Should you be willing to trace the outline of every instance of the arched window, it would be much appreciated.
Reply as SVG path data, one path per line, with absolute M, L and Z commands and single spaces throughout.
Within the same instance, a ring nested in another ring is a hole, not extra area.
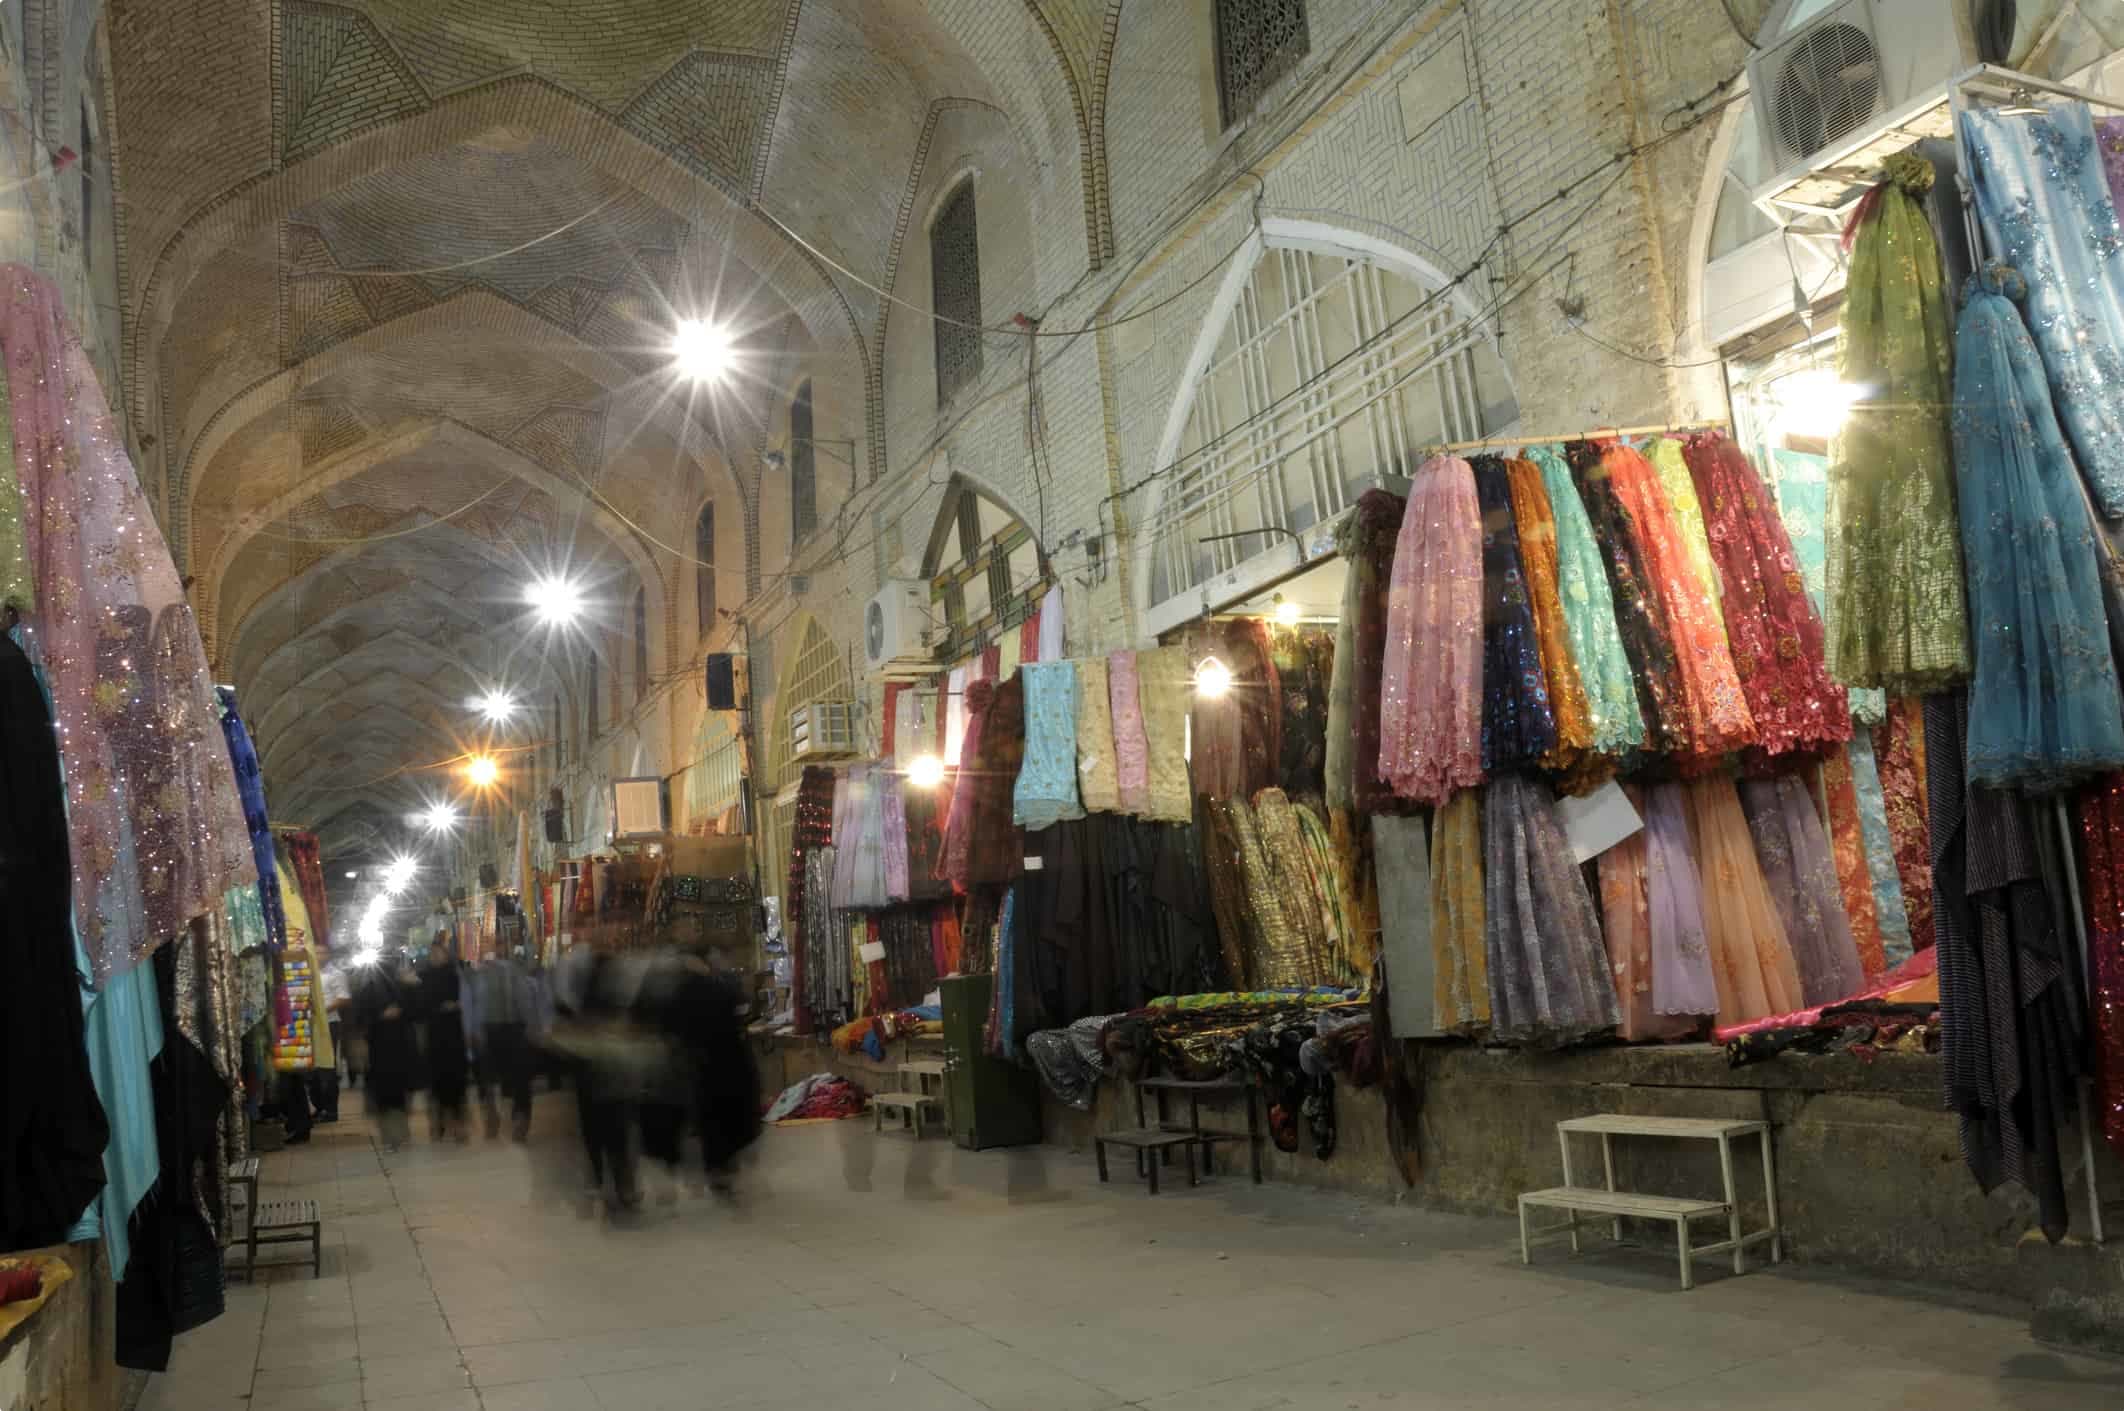
M 601 662 L 594 648 L 588 653 L 586 707 L 586 745 L 594 745 L 600 733 L 599 714 L 600 672 Z
M 697 619 L 699 632 L 704 638 L 715 624 L 717 599 L 714 504 L 710 502 L 702 506 L 696 523 L 695 544 L 695 560 Z
M 1215 0 L 1213 11 L 1221 127 L 1228 129 L 1246 118 L 1263 95 L 1303 59 L 1311 48 L 1305 0 Z
M 563 732 L 563 714 L 560 694 L 556 692 L 552 698 L 550 718 L 554 773 L 558 775 L 565 767 L 565 738 Z
M 980 274 L 974 184 L 969 178 L 952 193 L 938 212 L 930 231 L 935 359 L 939 405 L 946 404 L 959 389 L 978 379 L 982 366 Z
M 812 382 L 808 379 L 801 384 L 792 403 L 790 415 L 790 453 L 792 546 L 802 543 L 816 528 L 818 516 Z
M 634 704 L 638 705 L 645 699 L 649 669 L 649 651 L 645 588 L 640 588 L 635 595 L 633 610 L 633 633 Z
M 939 658 L 948 662 L 968 654 L 1027 619 L 1047 587 L 1039 546 L 1029 527 L 1003 506 L 981 494 L 965 481 L 955 478 L 946 489 L 924 558 L 924 574 L 931 582 L 932 601 L 940 607 L 945 636 Z

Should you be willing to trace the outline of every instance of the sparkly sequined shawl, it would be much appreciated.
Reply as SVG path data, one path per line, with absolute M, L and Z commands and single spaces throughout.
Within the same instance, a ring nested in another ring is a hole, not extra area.
M 27 619 L 48 672 L 63 740 L 77 926 L 98 979 L 122 972 L 216 906 L 229 886 L 257 881 L 200 637 L 168 550 L 142 496 L 80 341 L 64 325 L 57 289 L 25 266 L 0 269 L 0 350 L 6 361 L 29 560 L 40 592 Z

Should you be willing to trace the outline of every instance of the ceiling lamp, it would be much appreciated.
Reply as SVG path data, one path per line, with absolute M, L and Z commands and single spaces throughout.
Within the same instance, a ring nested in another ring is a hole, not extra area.
M 421 816 L 422 825 L 430 832 L 447 832 L 455 827 L 458 817 L 455 807 L 446 802 L 438 801 L 430 806 Z
M 475 754 L 465 762 L 464 772 L 469 782 L 477 788 L 491 788 L 498 780 L 500 771 L 498 762 L 489 754 Z
M 534 579 L 525 589 L 524 599 L 544 624 L 557 627 L 572 624 L 584 611 L 585 599 L 580 585 L 563 574 L 547 574 Z
M 1194 674 L 1194 685 L 1197 693 L 1206 698 L 1213 699 L 1221 698 L 1230 692 L 1234 679 L 1230 668 L 1214 656 L 1209 656 L 1199 663 Z
M 1273 615 L 1277 623 L 1287 628 L 1297 626 L 1301 619 L 1302 611 L 1299 604 L 1294 600 L 1286 598 L 1279 594 L 1274 599 Z
M 385 896 L 394 897 L 404 892 L 411 884 L 419 866 L 417 859 L 407 856 L 393 858 L 387 867 L 381 885 Z
M 942 759 L 933 754 L 924 754 L 911 761 L 906 772 L 907 781 L 915 787 L 926 791 L 939 787 L 946 771 Z
M 735 345 L 727 329 L 713 322 L 695 319 L 683 319 L 675 326 L 670 346 L 672 357 L 681 375 L 695 382 L 717 382 L 730 371 L 735 361 Z
M 512 716 L 516 708 L 516 701 L 506 690 L 494 689 L 488 691 L 474 701 L 472 706 L 490 723 L 503 723 Z

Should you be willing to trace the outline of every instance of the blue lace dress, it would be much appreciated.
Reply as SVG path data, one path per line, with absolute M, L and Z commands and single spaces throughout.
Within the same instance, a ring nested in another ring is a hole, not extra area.
M 2084 104 L 2068 102 L 2035 116 L 1972 108 L 1961 116 L 1976 204 L 1991 251 L 2027 282 L 2026 326 L 2046 370 L 2055 413 L 2097 506 L 2107 518 L 2124 517 L 2124 234 L 2107 183 L 2089 109 Z
M 2074 463 L 2053 411 L 2043 368 L 2014 300 L 2029 292 L 2016 271 L 1993 262 L 1968 285 L 1957 331 L 1953 430 L 1959 509 L 1975 656 L 1967 742 L 1967 779 L 1973 785 L 2052 791 L 2124 765 L 2124 706 L 2108 640 L 2093 521 L 2074 477 Z

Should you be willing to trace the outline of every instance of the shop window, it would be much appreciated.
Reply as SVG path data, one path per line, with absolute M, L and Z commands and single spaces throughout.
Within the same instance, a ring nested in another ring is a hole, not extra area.
M 649 655 L 648 622 L 646 608 L 646 588 L 641 588 L 635 595 L 633 611 L 633 633 L 634 703 L 639 706 L 646 696 L 649 671 Z
M 705 638 L 715 625 L 717 600 L 714 504 L 710 502 L 703 505 L 697 517 L 695 539 L 695 567 L 697 622 L 700 635 Z
M 1215 43 L 1221 127 L 1228 129 L 1246 118 L 1262 95 L 1297 65 L 1309 51 L 1310 43 L 1305 0 L 1214 0 Z
M 1048 584 L 1038 545 L 1030 529 L 1010 512 L 961 481 L 948 487 L 924 562 L 924 570 L 948 633 L 941 656 L 948 661 L 968 656 L 1006 630 L 1021 625 L 1037 606 Z
M 807 379 L 800 387 L 791 405 L 790 420 L 791 447 L 788 462 L 791 478 L 792 545 L 801 544 L 817 527 L 817 491 L 812 382 Z
M 1193 394 L 1179 443 L 1150 517 L 1153 540 L 1149 600 L 1153 606 L 1197 587 L 1341 513 L 1382 476 L 1409 476 L 1432 446 L 1489 436 L 1518 420 L 1517 402 L 1493 340 L 1454 301 L 1414 278 L 1370 262 L 1301 249 L 1274 247 L 1265 250 L 1240 293 Z
M 974 185 L 970 178 L 958 187 L 939 210 L 930 232 L 935 357 L 939 405 L 946 403 L 962 388 L 978 379 L 982 366 L 980 275 Z

